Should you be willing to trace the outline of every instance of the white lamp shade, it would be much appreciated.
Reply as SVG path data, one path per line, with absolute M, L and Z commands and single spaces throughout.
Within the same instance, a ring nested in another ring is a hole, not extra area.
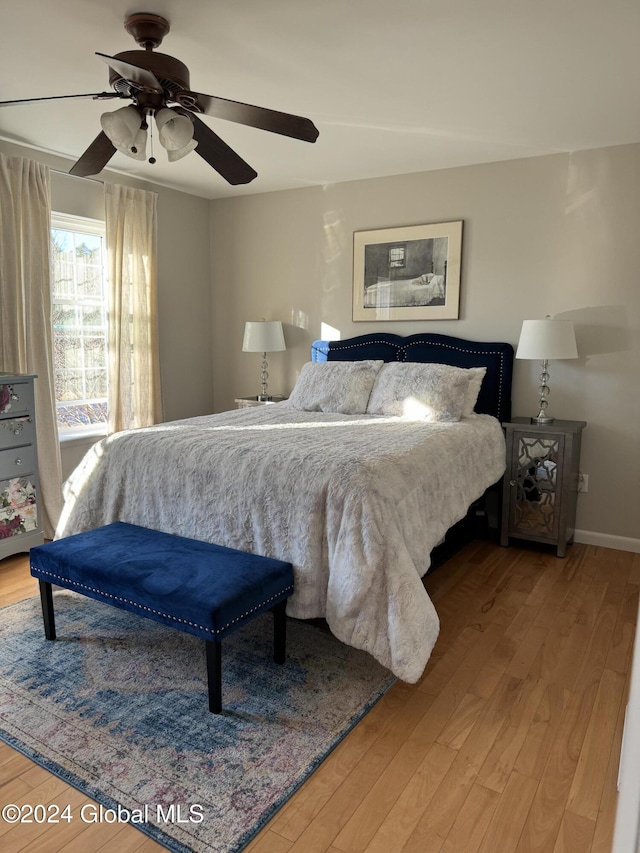
M 578 358 L 574 327 L 571 321 L 546 318 L 542 320 L 524 320 L 515 357 L 519 359 L 544 360 L 565 359 Z
M 142 118 L 135 106 L 127 106 L 112 112 L 102 114 L 100 120 L 102 129 L 117 150 L 135 159 L 145 160 L 147 131 L 141 128 Z
M 193 138 L 194 128 L 192 121 L 187 117 L 168 108 L 164 108 L 157 111 L 155 115 L 156 124 L 158 128 L 160 144 L 168 151 L 179 151 L 189 145 Z
M 268 352 L 281 351 L 286 349 L 282 325 L 281 321 L 260 321 L 258 322 L 246 322 L 242 349 L 246 352 Z

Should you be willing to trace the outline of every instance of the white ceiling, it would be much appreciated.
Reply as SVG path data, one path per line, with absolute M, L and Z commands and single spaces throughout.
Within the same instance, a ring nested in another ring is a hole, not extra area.
M 163 149 L 157 145 L 155 166 L 115 154 L 109 168 L 210 199 L 629 143 L 640 141 L 640 0 L 149 0 L 132 5 L 128 0 L 14 0 L 3 3 L 0 61 L 0 100 L 107 91 L 108 68 L 93 52 L 111 54 L 139 48 L 122 26 L 127 13 L 146 11 L 165 16 L 172 28 L 159 50 L 182 60 L 190 69 L 192 90 L 310 117 L 321 133 L 316 144 L 310 144 L 207 117 L 203 120 L 257 170 L 258 176 L 249 186 L 231 187 L 195 153 L 176 163 L 168 163 Z M 0 138 L 77 159 L 100 130 L 99 114 L 124 105 L 116 101 L 69 100 L 0 108 Z

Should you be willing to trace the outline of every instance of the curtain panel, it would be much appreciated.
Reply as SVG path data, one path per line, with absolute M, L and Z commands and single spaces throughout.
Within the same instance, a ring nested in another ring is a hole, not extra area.
M 62 475 L 55 403 L 51 309 L 50 253 L 51 226 L 50 179 L 49 168 L 33 160 L 0 154 L 0 369 L 9 372 L 35 374 L 35 401 L 42 517 L 44 536 L 52 539 L 62 508 Z
M 105 184 L 105 215 L 107 246 L 109 261 L 109 360 L 108 427 L 110 433 L 126 429 L 146 426 L 163 421 L 157 331 L 157 288 L 156 283 L 157 223 L 156 216 L 157 194 L 116 184 Z

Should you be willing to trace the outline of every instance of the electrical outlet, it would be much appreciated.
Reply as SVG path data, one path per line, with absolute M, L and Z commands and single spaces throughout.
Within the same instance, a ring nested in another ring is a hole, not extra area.
M 589 479 L 589 475 L 580 472 L 578 475 L 578 486 L 577 491 L 580 493 L 584 493 L 588 492 Z

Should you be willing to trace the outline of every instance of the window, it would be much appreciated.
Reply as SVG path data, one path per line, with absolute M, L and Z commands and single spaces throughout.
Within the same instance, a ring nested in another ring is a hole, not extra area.
M 388 257 L 389 268 L 405 268 L 406 245 L 397 245 L 389 247 Z
M 51 238 L 52 302 L 55 392 L 58 425 L 61 436 L 80 433 L 105 432 L 107 420 L 107 358 L 108 348 L 105 231 L 104 222 L 80 217 L 54 213 L 52 217 Z

